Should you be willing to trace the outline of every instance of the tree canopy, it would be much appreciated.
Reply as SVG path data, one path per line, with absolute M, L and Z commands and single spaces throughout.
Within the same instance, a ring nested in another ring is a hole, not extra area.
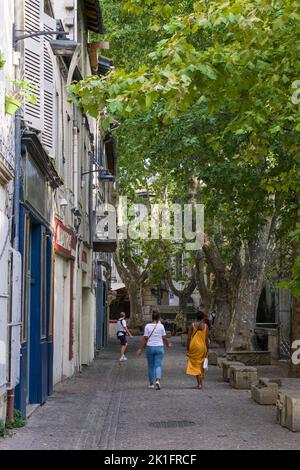
M 108 21 L 107 29 L 116 68 L 107 78 L 92 77 L 71 86 L 71 93 L 86 111 L 95 116 L 105 108 L 107 116 L 103 124 L 107 128 L 112 115 L 122 121 L 119 136 L 120 162 L 120 181 L 123 191 L 133 191 L 144 186 L 155 175 L 152 187 L 159 199 L 167 187 L 169 199 L 187 201 L 190 176 L 196 176 L 200 182 L 199 198 L 206 206 L 206 227 L 208 232 L 218 239 L 229 263 L 243 240 L 255 238 L 259 224 L 267 217 L 277 216 L 277 237 L 283 245 L 300 240 L 300 230 L 296 223 L 300 180 L 299 175 L 300 156 L 299 151 L 300 116 L 299 107 L 292 98 L 300 71 L 299 53 L 300 49 L 300 2 L 289 0 L 196 1 L 126 0 L 117 3 L 105 0 L 104 6 Z M 293 269 L 294 278 L 291 286 L 295 294 L 300 293 L 300 263 L 297 259 Z

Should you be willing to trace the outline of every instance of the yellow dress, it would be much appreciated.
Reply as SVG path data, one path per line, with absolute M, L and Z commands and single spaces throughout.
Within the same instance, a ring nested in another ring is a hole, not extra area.
M 199 376 L 204 377 L 205 373 L 204 372 L 204 361 L 207 354 L 206 338 L 207 332 L 207 326 L 202 330 L 197 330 L 194 323 L 193 325 L 192 338 L 190 342 L 188 354 L 188 361 L 186 373 L 193 376 Z

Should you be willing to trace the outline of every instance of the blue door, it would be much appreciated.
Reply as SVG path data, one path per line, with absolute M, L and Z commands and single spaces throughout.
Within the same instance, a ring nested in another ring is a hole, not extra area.
M 97 280 L 96 303 L 96 349 L 98 350 L 107 345 L 107 327 L 106 304 L 106 285 L 102 278 L 101 266 L 102 265 L 98 264 L 97 269 Z
M 53 352 L 51 332 L 51 320 L 50 315 L 51 307 L 51 274 L 52 240 L 47 228 L 26 211 L 22 209 L 22 220 L 20 236 L 22 246 L 23 266 L 23 288 L 22 311 L 22 337 L 20 383 L 16 391 L 16 405 L 25 417 L 27 404 L 44 403 L 47 397 L 52 391 L 52 374 Z

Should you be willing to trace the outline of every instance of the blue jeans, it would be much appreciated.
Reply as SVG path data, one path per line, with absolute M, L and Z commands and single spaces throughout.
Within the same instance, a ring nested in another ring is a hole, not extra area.
M 155 379 L 161 380 L 162 370 L 162 366 L 164 355 L 164 347 L 162 346 L 147 346 L 146 351 L 146 353 L 148 364 L 149 384 L 153 384 Z

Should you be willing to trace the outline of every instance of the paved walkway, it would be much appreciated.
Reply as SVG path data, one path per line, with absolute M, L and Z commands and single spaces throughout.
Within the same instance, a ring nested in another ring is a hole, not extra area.
M 147 389 L 146 361 L 145 357 L 137 358 L 133 355 L 137 340 L 133 340 L 127 363 L 118 363 L 118 345 L 114 340 L 107 350 L 99 354 L 92 367 L 87 368 L 75 378 L 60 385 L 44 406 L 40 407 L 30 418 L 26 427 L 15 432 L 13 436 L 0 440 L 0 449 L 99 449 L 118 450 L 127 449 L 165 450 L 238 449 L 300 449 L 300 433 L 292 433 L 276 424 L 275 419 L 275 407 L 255 405 L 250 398 L 250 392 L 234 390 L 221 381 L 221 369 L 210 366 L 204 390 L 200 391 L 194 388 L 194 379 L 185 375 L 185 351 L 177 339 L 172 339 L 173 347 L 167 351 L 161 391 Z M 273 366 L 260 369 L 260 375 L 267 376 L 278 375 L 279 369 Z

